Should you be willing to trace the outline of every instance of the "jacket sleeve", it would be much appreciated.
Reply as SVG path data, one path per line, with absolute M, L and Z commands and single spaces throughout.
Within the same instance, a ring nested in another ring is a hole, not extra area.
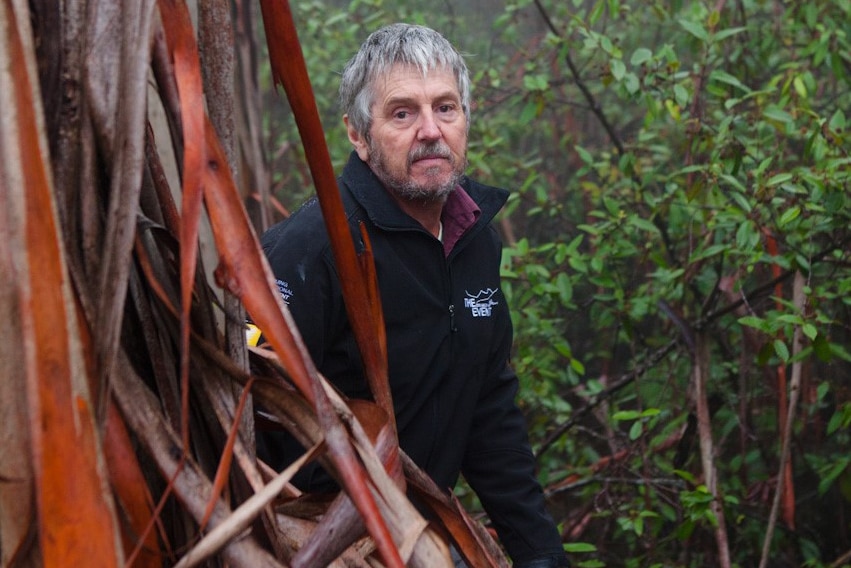
M 288 229 L 286 222 L 270 229 L 262 238 L 262 244 L 277 284 L 278 290 L 285 302 L 302 339 L 317 367 L 321 367 L 323 354 L 326 350 L 332 326 L 338 325 L 334 316 L 337 309 L 334 303 L 338 295 L 333 292 L 337 282 L 332 264 L 328 262 L 328 251 L 325 239 L 318 239 L 296 227 Z
M 569 565 L 563 549 L 560 536 L 553 520 L 546 510 L 543 491 L 535 476 L 535 461 L 528 438 L 525 419 L 514 400 L 518 390 L 518 379 L 507 361 L 511 342 L 511 325 L 506 313 L 502 337 L 491 359 L 490 374 L 477 406 L 462 469 L 463 475 L 481 501 L 515 566 L 558 567 Z
M 281 224 L 271 228 L 260 239 L 276 281 L 278 291 L 286 304 L 301 337 L 316 366 L 321 367 L 328 342 L 338 318 L 334 314 L 338 312 L 335 302 L 336 279 L 331 266 L 327 261 L 327 250 L 321 239 L 311 238 L 300 228 Z M 304 448 L 285 430 L 273 428 L 257 428 L 256 440 L 258 456 L 279 472 L 304 452 Z M 328 477 L 322 475 L 317 464 L 312 463 L 300 470 L 292 481 L 303 490 L 323 489 Z

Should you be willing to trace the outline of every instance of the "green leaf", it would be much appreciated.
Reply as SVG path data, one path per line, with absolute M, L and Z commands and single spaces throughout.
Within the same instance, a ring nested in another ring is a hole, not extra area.
M 616 412 L 612 415 L 612 419 L 618 421 L 623 421 L 636 420 L 641 416 L 639 412 L 634 410 L 625 410 Z
M 736 203 L 743 212 L 748 213 L 752 212 L 752 204 L 742 192 L 736 191 L 732 191 L 729 195 Z M 741 189 L 745 192 L 744 188 Z
M 764 319 L 754 316 L 745 316 L 738 319 L 738 322 L 742 325 L 754 328 L 767 333 L 770 331 L 768 323 Z
M 663 102 L 666 108 L 671 116 L 676 122 L 680 122 L 681 116 L 680 108 L 672 99 L 667 99 Z
M 753 172 L 754 176 L 760 176 L 764 173 L 774 160 L 774 156 L 772 155 L 762 160 L 758 165 Z
M 845 456 L 832 465 L 822 476 L 818 486 L 819 494 L 823 495 L 843 472 L 846 470 L 851 462 L 851 458 Z
M 805 323 L 802 327 L 802 331 L 810 340 L 814 340 L 818 333 L 817 329 L 814 325 L 809 323 Z
M 585 553 L 596 552 L 597 548 L 593 544 L 582 542 L 575 542 L 571 543 L 564 543 L 563 547 L 566 552 L 573 553 Z
M 606 568 L 606 564 L 602 561 L 594 559 L 590 560 L 581 561 L 576 564 L 577 568 Z
M 824 335 L 818 335 L 813 341 L 813 346 L 816 357 L 821 361 L 824 362 L 830 361 L 833 357 L 831 350 L 830 344 L 827 340 Z
M 836 343 L 830 343 L 829 349 L 832 354 L 836 357 L 842 359 L 846 361 L 851 362 L 851 354 L 842 346 Z
M 538 112 L 538 104 L 534 101 L 529 101 L 523 108 L 518 118 L 519 124 L 528 124 L 537 116 Z
M 781 360 L 781 361 L 786 362 L 789 360 L 790 354 L 785 342 L 779 339 L 775 339 L 773 343 L 774 348 L 775 352 Z
M 826 428 L 827 435 L 830 435 L 836 432 L 841 426 L 843 422 L 843 415 L 837 410 L 831 417 Z
M 717 10 L 712 10 L 709 15 L 708 21 L 707 22 L 710 28 L 713 29 L 716 27 L 720 20 L 720 12 Z
M 703 25 L 692 21 L 682 19 L 679 22 L 682 27 L 688 32 L 698 39 L 704 42 L 708 41 L 708 33 Z
M 613 77 L 616 81 L 620 81 L 623 79 L 626 72 L 626 67 L 624 63 L 619 59 L 612 59 L 610 62 L 610 69 Z
M 697 485 L 697 478 L 691 473 L 687 471 L 683 470 L 675 469 L 673 473 L 687 482 L 692 485 Z
M 634 226 L 638 229 L 651 233 L 655 234 L 659 234 L 659 228 L 652 222 L 648 220 L 641 217 L 635 216 L 631 216 L 629 219 L 629 223 Z
M 689 98 L 689 94 L 686 88 L 680 84 L 676 84 L 673 88 L 674 95 L 676 102 L 680 107 L 684 107 L 688 104 Z
M 635 50 L 630 60 L 630 64 L 634 66 L 640 65 L 651 59 L 653 55 L 651 50 L 643 47 Z
M 844 113 L 842 109 L 838 109 L 832 116 L 827 126 L 832 130 L 836 132 L 844 130 L 846 123 L 846 118 Z
M 768 119 L 774 120 L 783 123 L 790 123 L 794 121 L 792 115 L 783 109 L 773 105 L 772 105 L 765 108 L 763 112 L 763 116 Z
M 573 254 L 568 257 L 568 265 L 572 268 L 577 272 L 584 274 L 588 272 L 588 267 L 583 256 L 577 254 Z
M 717 245 L 712 245 L 704 249 L 699 249 L 688 259 L 689 265 L 703 259 L 708 258 L 727 252 L 729 246 L 724 244 L 715 244 Z
M 740 224 L 736 233 L 736 245 L 743 250 L 751 250 L 759 241 L 759 233 L 757 233 L 755 228 L 750 220 Z
M 825 381 L 819 384 L 817 388 L 817 399 L 819 402 L 824 401 L 825 397 L 831 390 L 829 382 Z
M 569 346 L 565 343 L 561 342 L 557 342 L 554 346 L 557 352 L 564 356 L 566 358 L 570 359 L 572 356 L 572 351 Z
M 800 76 L 796 76 L 792 81 L 793 87 L 800 98 L 806 99 L 808 94 L 807 89 L 804 83 L 802 78 Z
M 548 79 L 546 75 L 542 74 L 526 74 L 523 78 L 524 87 L 530 91 L 546 91 L 549 87 Z
M 630 72 L 625 75 L 623 80 L 623 84 L 627 91 L 632 95 L 634 95 L 640 91 L 641 85 L 639 79 L 634 73 Z
M 715 41 L 721 41 L 727 38 L 740 33 L 748 29 L 745 27 L 735 27 L 722 30 L 715 33 L 714 37 Z
M 593 24 L 596 23 L 603 14 L 605 10 L 605 2 L 599 0 L 592 9 L 589 15 L 589 23 Z
M 643 430 L 643 424 L 639 421 L 635 421 L 630 428 L 629 432 L 629 436 L 630 440 L 634 441 L 638 439 L 641 435 Z
M 571 281 L 566 274 L 562 272 L 556 278 L 556 285 L 562 305 L 569 306 L 571 302 L 573 294 L 573 289 Z
M 773 176 L 766 181 L 766 186 L 774 186 L 789 181 L 794 177 L 792 173 L 784 172 Z
M 799 206 L 794 206 L 784 211 L 778 221 L 779 226 L 782 227 L 788 224 L 800 216 L 801 210 Z
M 730 85 L 746 92 L 747 93 L 751 91 L 751 89 L 745 85 L 736 77 L 726 72 L 719 69 L 715 69 L 710 74 L 710 81 L 718 81 Z
M 593 165 L 594 161 L 595 161 L 591 153 L 581 146 L 577 145 L 574 145 L 574 150 L 575 150 L 584 164 Z

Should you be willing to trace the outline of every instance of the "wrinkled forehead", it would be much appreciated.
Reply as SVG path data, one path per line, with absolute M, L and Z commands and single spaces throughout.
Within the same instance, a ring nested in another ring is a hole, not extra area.
M 371 95 L 371 103 L 374 104 L 390 90 L 402 90 L 410 86 L 424 84 L 443 87 L 443 91 L 451 90 L 460 99 L 460 91 L 457 78 L 450 66 L 440 65 L 425 67 L 403 62 L 393 64 L 385 69 L 383 73 L 374 73 L 367 83 L 367 87 Z
M 399 62 L 385 68 L 372 74 L 368 81 L 369 87 L 378 88 L 389 83 L 401 81 L 417 81 L 424 80 L 428 82 L 434 81 L 449 82 L 458 90 L 458 81 L 453 71 L 449 66 L 437 64 L 432 66 L 424 67 L 417 65 L 403 62 Z

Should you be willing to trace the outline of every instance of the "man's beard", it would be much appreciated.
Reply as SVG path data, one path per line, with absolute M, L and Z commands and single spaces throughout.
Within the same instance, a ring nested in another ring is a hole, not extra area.
M 370 167 L 386 188 L 399 198 L 406 201 L 424 203 L 443 202 L 457 186 L 461 180 L 467 164 L 465 155 L 462 163 L 458 163 L 446 145 L 440 142 L 436 142 L 417 148 L 408 155 L 404 177 L 397 176 L 389 171 L 385 157 L 377 145 L 370 141 L 369 153 L 370 157 Z M 436 179 L 420 183 L 414 182 L 408 174 L 413 163 L 417 160 L 429 156 L 434 156 L 448 159 L 452 168 L 452 173 L 447 181 L 441 182 Z

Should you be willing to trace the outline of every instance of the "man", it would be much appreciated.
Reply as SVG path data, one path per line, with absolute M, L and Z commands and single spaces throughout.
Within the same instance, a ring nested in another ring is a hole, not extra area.
M 515 566 L 530 568 L 567 566 L 559 535 L 545 508 L 522 416 L 514 401 L 519 382 L 508 364 L 512 335 L 508 306 L 499 288 L 500 241 L 490 222 L 507 200 L 507 192 L 465 178 L 467 139 L 470 117 L 470 81 L 464 60 L 441 34 L 424 27 L 396 23 L 372 33 L 343 71 L 340 91 L 343 119 L 354 150 L 338 182 L 351 226 L 364 222 L 371 242 L 386 323 L 389 375 L 401 448 L 440 486 L 451 490 L 461 473 L 479 497 Z M 319 370 L 349 398 L 370 397 L 354 336 L 350 329 L 322 215 L 315 199 L 263 236 L 262 242 L 281 291 Z M 286 438 L 263 435 L 257 444 L 261 455 L 275 467 L 285 466 L 288 451 Z M 304 470 L 296 481 L 309 491 L 329 489 L 327 474 L 316 468 Z

